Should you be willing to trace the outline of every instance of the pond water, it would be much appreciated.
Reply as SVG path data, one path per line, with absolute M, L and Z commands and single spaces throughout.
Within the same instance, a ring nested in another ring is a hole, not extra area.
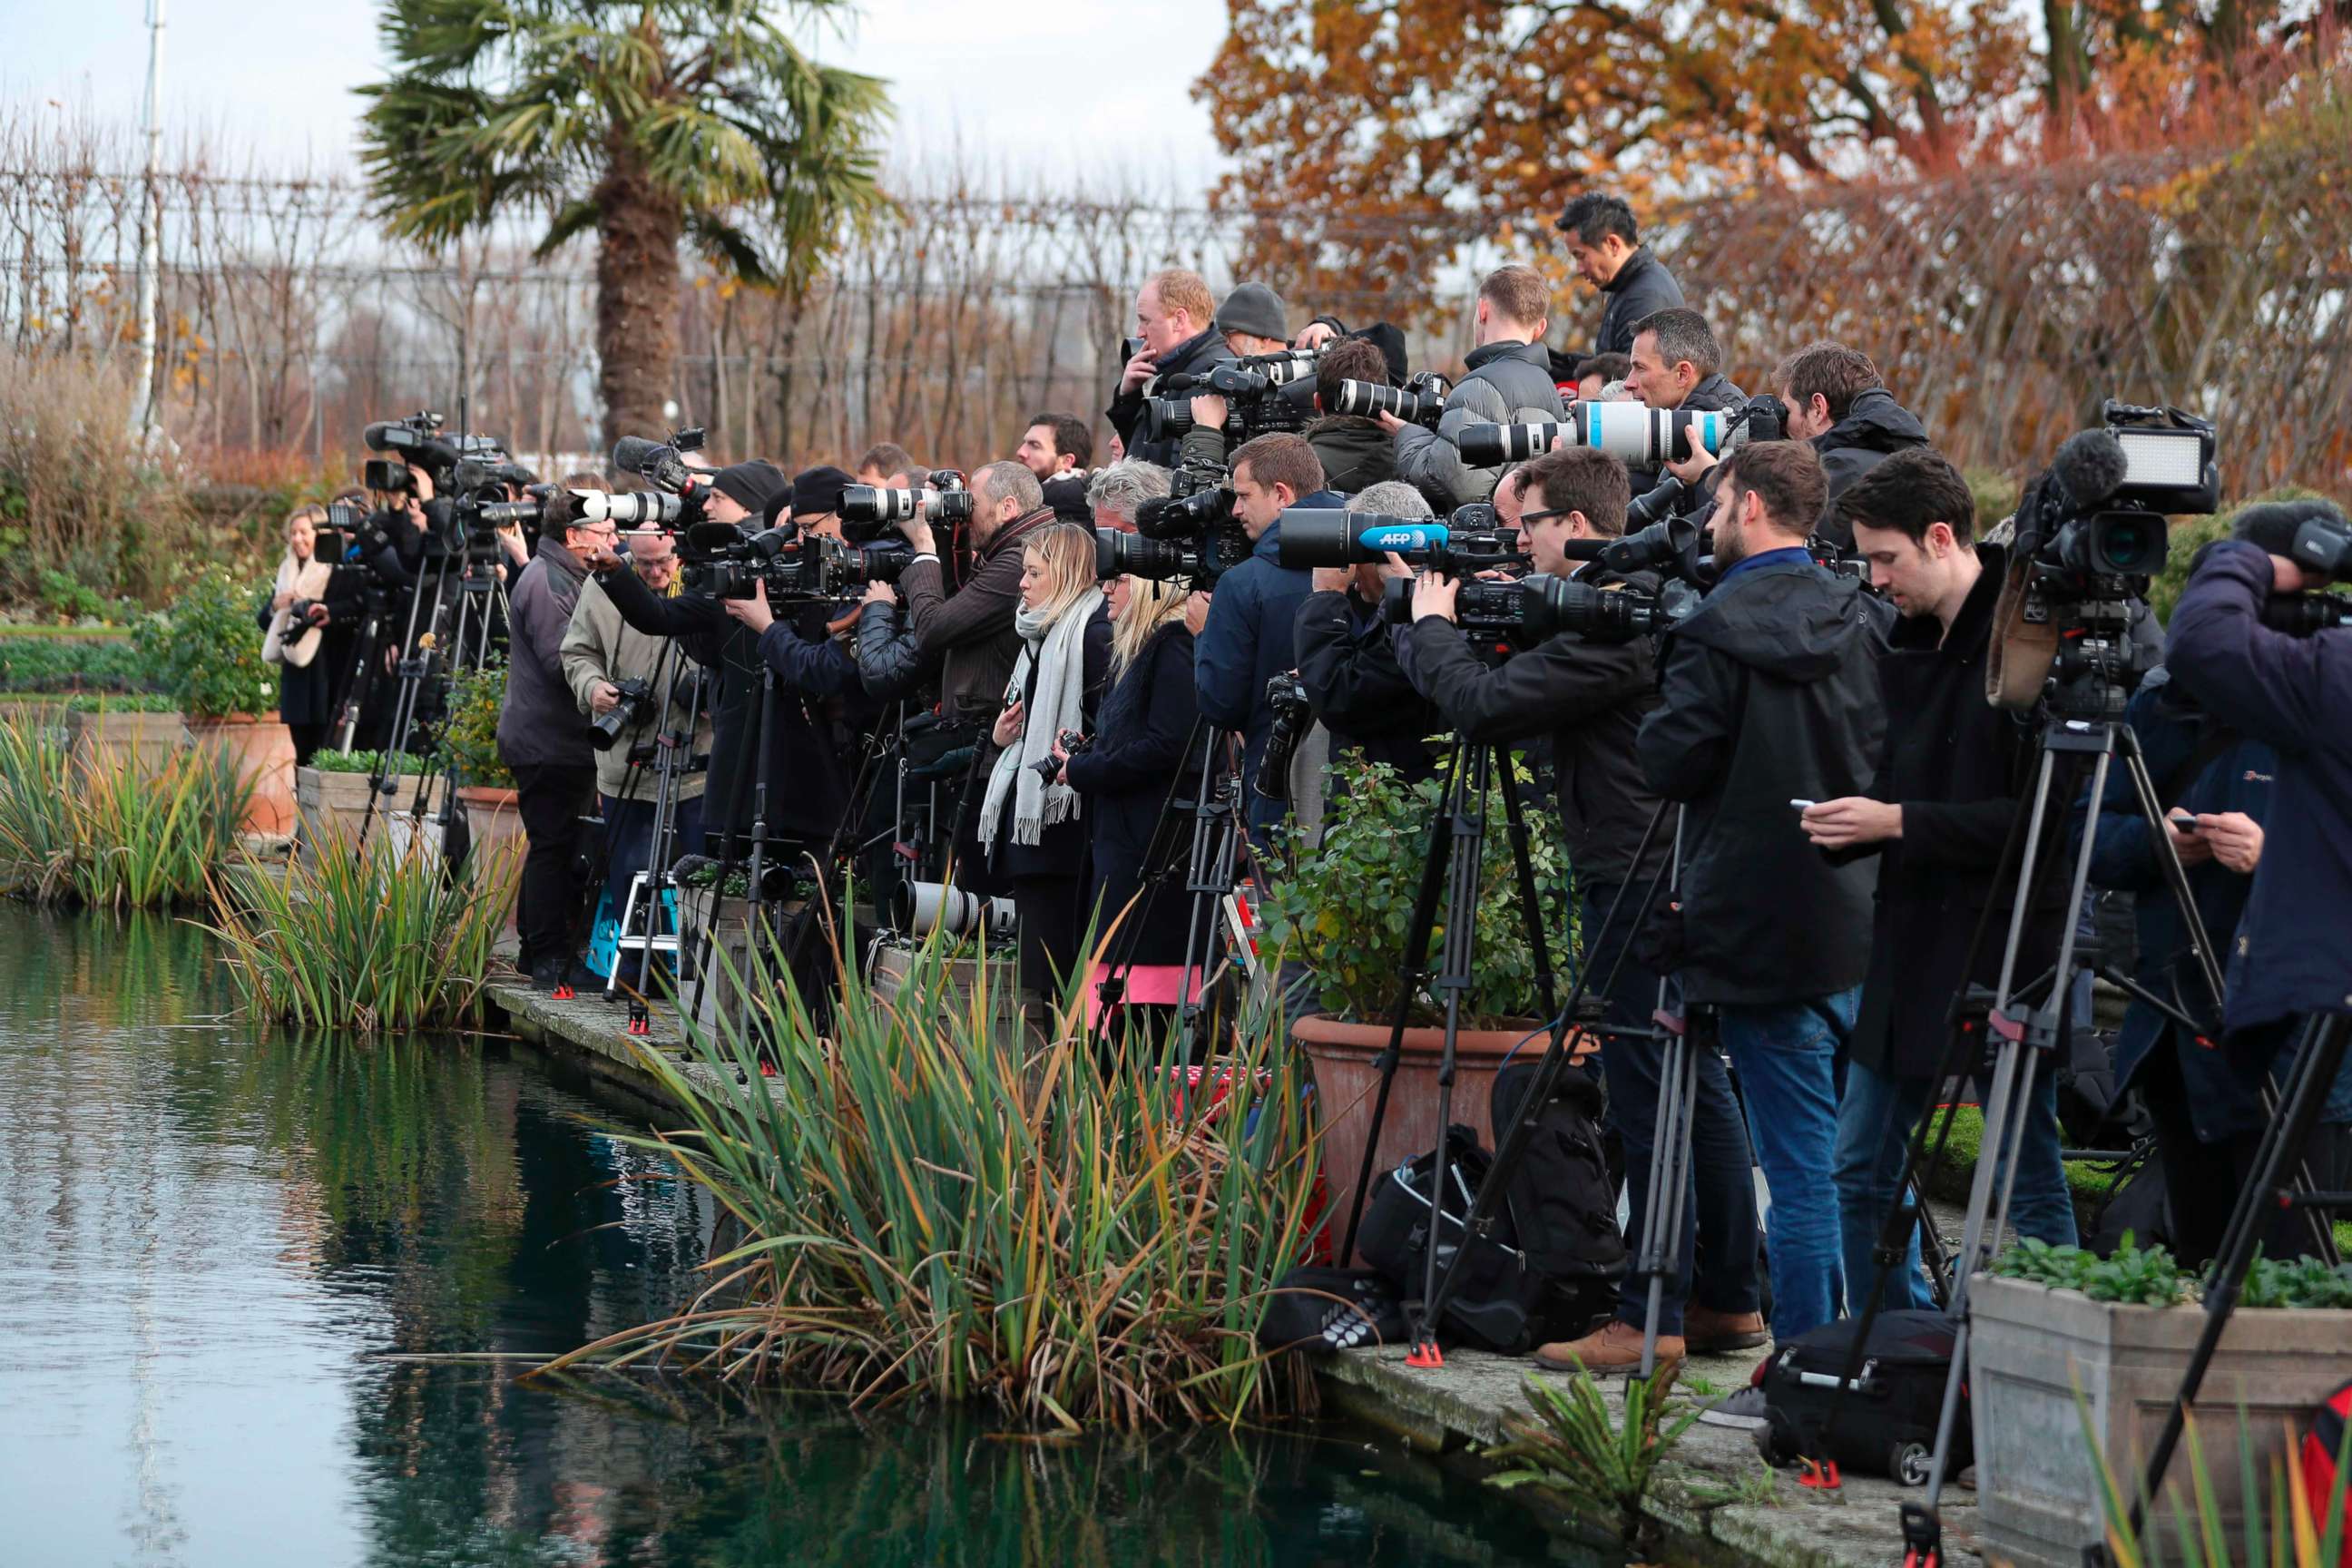
M 622 1137 L 629 1116 L 562 1082 L 545 1061 L 496 1041 L 261 1040 L 219 1016 L 229 1005 L 202 934 L 183 923 L 51 918 L 0 906 L 0 1563 L 21 1568 L 91 1564 L 254 1564 L 1246 1563 L 1381 1565 L 1568 1561 L 1516 1508 L 1364 1431 L 1330 1425 L 1278 1433 L 1032 1444 L 964 1419 L 898 1411 L 863 1416 L 814 1396 L 745 1406 L 681 1379 L 602 1373 L 551 1388 L 485 1365 L 402 1361 L 419 1352 L 554 1352 L 676 1309 L 711 1223 L 706 1202 Z

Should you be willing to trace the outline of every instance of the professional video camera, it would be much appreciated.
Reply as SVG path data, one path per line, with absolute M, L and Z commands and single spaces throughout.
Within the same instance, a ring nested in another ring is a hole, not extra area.
M 2213 425 L 2178 409 L 2108 402 L 2104 405 L 2104 427 L 2077 433 L 2062 445 L 2049 469 L 2030 482 L 2017 513 L 2008 571 L 1996 610 L 1996 629 L 1987 678 L 1988 698 L 2000 707 L 2028 710 L 2040 702 L 2054 677 L 2053 701 L 2070 714 L 2092 716 L 2120 709 L 2129 689 L 2154 661 L 2128 635 L 2128 605 L 2166 567 L 2169 515 L 2209 515 L 2219 502 Z
M 623 734 L 639 722 L 646 710 L 656 700 L 652 683 L 645 679 L 624 678 L 610 682 L 617 689 L 619 698 L 614 707 L 591 720 L 592 745 L 598 751 L 610 750 Z
M 2352 579 L 2352 522 L 2332 503 L 2315 500 L 2266 504 L 2248 510 L 2248 519 L 2262 510 L 2283 510 L 2295 530 L 2284 553 L 2300 567 L 2306 584 L 2315 590 Z M 2329 592 L 2309 591 L 2269 596 L 2262 610 L 2262 622 L 2272 629 L 2297 637 L 2307 637 L 2352 624 L 2352 599 Z
M 1630 465 L 1652 466 L 1689 458 L 1695 438 L 1714 453 L 1722 453 L 1733 431 L 1745 427 L 1750 441 L 1780 439 L 1785 428 L 1786 409 L 1775 396 L 1759 395 L 1737 410 L 1658 410 L 1633 402 L 1579 402 L 1569 405 L 1564 420 L 1510 424 L 1471 424 L 1462 428 L 1456 442 L 1465 464 L 1484 468 L 1527 461 L 1550 449 L 1555 441 L 1607 451 Z
M 1512 581 L 1463 580 L 1454 606 L 1456 625 L 1476 644 L 1503 655 L 1564 632 L 1577 632 L 1591 641 L 1614 643 L 1666 632 L 1698 607 L 1699 593 L 1688 584 L 1669 581 L 1656 595 L 1646 595 L 1623 586 L 1600 586 L 1538 573 Z M 1382 616 L 1391 625 L 1410 625 L 1413 580 L 1400 578 L 1387 582 L 1382 600 Z
M 437 486 L 454 470 L 461 457 L 457 442 L 441 437 L 444 417 L 432 410 L 423 410 L 401 420 L 371 423 L 363 428 L 363 441 L 371 450 L 397 454 L 388 458 L 369 458 L 362 466 L 362 483 L 372 491 L 405 495 L 415 489 L 411 465 L 427 469 Z
M 1104 578 L 1128 574 L 1166 581 L 1180 581 L 1194 591 L 1211 591 L 1224 572 L 1250 558 L 1255 545 L 1233 510 L 1234 494 L 1222 470 L 1180 468 L 1176 481 L 1187 493 L 1147 500 L 1136 510 L 1136 533 L 1097 529 L 1097 575 Z
M 1233 445 L 1263 434 L 1303 429 L 1312 417 L 1311 405 L 1280 395 L 1285 387 L 1312 374 L 1319 354 L 1289 351 L 1215 365 L 1202 373 L 1171 374 L 1156 381 L 1148 411 L 1162 433 L 1180 435 L 1192 426 L 1192 398 L 1212 393 L 1225 397 L 1228 405 L 1227 434 Z
M 1500 529 L 1494 507 L 1482 502 L 1460 507 L 1445 520 L 1414 519 L 1330 509 L 1288 508 L 1282 513 L 1278 559 L 1285 568 L 1308 569 L 1384 563 L 1391 553 L 1409 564 L 1462 576 L 1525 561 L 1515 533 Z
M 1450 385 L 1444 377 L 1435 372 L 1423 372 L 1412 376 L 1402 389 L 1380 383 L 1349 379 L 1340 382 L 1336 399 L 1337 406 L 1327 412 L 1372 418 L 1384 412 L 1404 422 L 1434 428 L 1442 416 Z

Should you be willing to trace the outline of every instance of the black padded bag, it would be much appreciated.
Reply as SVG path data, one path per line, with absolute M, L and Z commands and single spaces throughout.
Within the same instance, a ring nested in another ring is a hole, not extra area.
M 1317 1354 L 1374 1344 L 1402 1342 L 1410 1329 L 1395 1290 L 1379 1271 L 1367 1268 L 1339 1268 L 1309 1266 L 1294 1269 L 1277 1280 L 1256 1337 L 1261 1347 L 1269 1352 L 1295 1349 Z
M 1819 1327 L 1777 1350 L 1763 1368 L 1760 1381 L 1769 1405 L 1769 1425 L 1759 1439 L 1768 1459 L 1783 1465 L 1826 1446 L 1826 1456 L 1844 1469 L 1888 1477 L 1906 1486 L 1925 1486 L 1954 1347 L 1955 1321 L 1940 1310 L 1916 1309 L 1881 1313 L 1872 1325 L 1856 1386 L 1840 1394 L 1835 1386 L 1845 1367 L 1858 1320 L 1847 1319 Z M 1964 1379 L 1947 1478 L 1957 1475 L 1972 1462 L 1972 1435 Z

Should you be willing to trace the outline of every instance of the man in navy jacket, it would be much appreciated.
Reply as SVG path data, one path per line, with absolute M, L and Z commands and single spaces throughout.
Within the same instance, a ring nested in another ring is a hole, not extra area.
M 2241 515 L 2234 538 L 2210 546 L 2193 573 L 2170 622 L 2168 666 L 2175 680 L 2209 712 L 2224 715 L 2242 735 L 2270 744 L 2278 753 L 2278 773 L 2262 856 L 2229 956 L 2225 1016 L 2231 1050 L 2248 1068 L 2269 1064 L 2293 1037 L 2293 1022 L 2316 1013 L 2352 1015 L 2352 946 L 2344 937 L 2347 912 L 2352 910 L 2352 627 L 2297 637 L 2268 628 L 2261 619 L 2266 599 L 2320 586 L 2290 555 L 2298 528 L 2315 520 L 2347 527 L 2342 512 L 2322 500 L 2254 505 Z
M 1312 589 L 1311 572 L 1282 566 L 1279 560 L 1280 514 L 1287 506 L 1340 509 L 1342 499 L 1323 489 L 1323 468 L 1304 436 L 1274 433 L 1247 442 L 1231 456 L 1234 514 L 1255 543 L 1252 556 L 1219 577 L 1196 650 L 1195 671 L 1201 712 L 1208 721 L 1244 736 L 1244 782 L 1254 781 L 1271 733 L 1274 715 L 1265 698 L 1268 682 L 1296 666 L 1294 628 L 1299 607 Z M 1286 806 L 1248 790 L 1252 837 L 1263 846 L 1265 829 L 1278 824 Z

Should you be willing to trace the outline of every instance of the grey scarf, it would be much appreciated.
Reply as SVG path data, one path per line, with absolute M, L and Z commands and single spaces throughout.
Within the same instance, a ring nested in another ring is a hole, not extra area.
M 981 843 L 993 847 L 1001 831 L 1003 805 L 1009 795 L 1014 804 L 1011 842 L 1024 846 L 1038 846 L 1045 826 L 1080 816 L 1079 796 L 1064 781 L 1046 785 L 1033 765 L 1050 754 L 1062 730 L 1078 728 L 1083 719 L 1085 629 L 1105 599 L 1099 589 L 1088 588 L 1049 622 L 1023 605 L 1016 611 L 1015 625 L 1024 642 L 1006 693 L 1007 703 L 1024 693 L 1033 664 L 1038 671 L 1020 738 L 997 756 L 988 782 L 979 830 Z

